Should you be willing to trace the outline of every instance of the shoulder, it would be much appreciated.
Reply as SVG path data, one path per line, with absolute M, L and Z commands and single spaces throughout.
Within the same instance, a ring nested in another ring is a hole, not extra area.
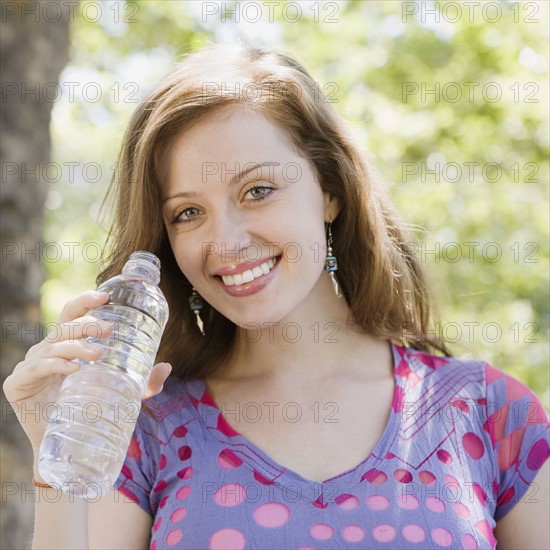
M 395 346 L 395 365 L 396 375 L 409 395 L 414 394 L 436 397 L 440 400 L 454 395 L 476 400 L 478 405 L 484 405 L 490 415 L 503 407 L 516 407 L 528 415 L 531 422 L 546 422 L 548 417 L 542 403 L 530 388 L 515 378 L 484 360 L 437 356 L 417 349 Z
M 548 430 L 548 415 L 540 400 L 529 387 L 515 378 L 485 361 L 436 356 L 411 348 L 396 347 L 396 380 L 401 396 L 401 407 L 404 421 L 414 422 L 420 417 L 431 417 L 435 414 L 439 419 L 449 421 L 455 428 L 459 418 L 463 426 L 477 426 L 483 433 L 488 442 L 495 449 L 499 466 L 504 469 L 515 454 L 521 441 L 528 440 L 535 444 L 535 449 L 547 449 L 548 445 L 543 436 Z
M 470 464 L 472 471 L 483 467 L 484 475 L 490 475 L 488 488 L 492 493 L 495 521 L 501 519 L 531 490 L 530 485 L 550 454 L 548 439 L 548 415 L 540 400 L 530 388 L 512 376 L 496 368 L 486 361 L 439 357 L 414 349 L 396 347 L 396 379 L 402 391 L 402 431 L 429 422 L 433 429 L 430 433 L 435 437 L 435 429 L 446 433 L 450 430 L 456 435 L 457 448 L 463 457 L 463 464 Z

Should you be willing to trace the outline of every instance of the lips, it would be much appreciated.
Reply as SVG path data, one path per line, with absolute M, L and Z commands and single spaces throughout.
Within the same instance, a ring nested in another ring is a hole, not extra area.
M 234 297 L 242 297 L 254 294 L 262 290 L 271 281 L 278 269 L 279 261 L 282 256 L 279 256 L 258 262 L 246 262 L 220 270 L 214 277 L 225 292 Z
M 270 272 L 277 261 L 273 258 L 272 258 L 251 269 L 248 269 L 242 272 L 231 275 L 223 275 L 221 276 L 223 283 L 227 286 L 239 285 L 250 282 Z

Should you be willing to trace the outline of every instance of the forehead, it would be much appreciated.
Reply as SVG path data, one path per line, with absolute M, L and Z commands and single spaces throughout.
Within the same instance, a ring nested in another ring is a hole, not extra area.
M 162 163 L 167 177 L 165 181 L 169 184 L 174 179 L 181 181 L 187 175 L 195 175 L 203 170 L 208 163 L 225 163 L 226 170 L 235 169 L 236 165 L 270 162 L 283 163 L 298 156 L 290 137 L 278 126 L 267 118 L 262 112 L 243 106 L 223 107 L 197 123 L 174 139 L 171 145 L 163 156 Z

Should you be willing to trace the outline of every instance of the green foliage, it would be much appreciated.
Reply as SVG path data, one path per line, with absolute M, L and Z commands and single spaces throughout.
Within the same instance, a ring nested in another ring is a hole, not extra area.
M 224 23 L 220 15 L 205 17 L 202 2 L 132 2 L 118 13 L 133 21 L 114 25 L 108 21 L 90 22 L 80 14 L 72 26 L 71 64 L 64 73 L 66 81 L 100 82 L 102 97 L 96 103 L 80 98 L 71 103 L 65 95 L 55 108 L 52 128 L 56 162 L 98 163 L 103 175 L 96 181 L 80 177 L 71 182 L 65 176 L 51 185 L 46 241 L 76 242 L 74 263 L 64 253 L 60 261 L 47 263 L 48 281 L 43 288 L 43 309 L 46 322 L 55 318 L 64 301 L 83 289 L 95 287 L 97 246 L 83 248 L 86 242 L 104 243 L 106 222 L 101 230 L 94 219 L 106 189 L 123 131 L 136 101 L 186 52 L 206 43 L 241 39 L 287 51 L 298 58 L 314 76 L 371 155 L 405 219 L 412 225 L 411 237 L 434 282 L 443 315 L 441 329 L 448 338 L 459 340 L 451 347 L 457 356 L 484 358 L 528 384 L 547 402 L 548 398 L 549 269 L 548 200 L 548 112 L 547 3 L 538 3 L 537 14 L 527 13 L 522 5 L 501 1 L 501 18 L 490 23 L 478 8 L 471 22 L 466 11 L 458 21 L 434 23 L 434 17 L 403 16 L 413 2 L 360 1 L 356 2 L 301 2 L 302 16 L 298 22 L 284 1 L 274 11 L 274 22 L 247 23 L 241 12 L 239 25 L 228 15 Z M 128 18 L 132 5 L 139 10 Z

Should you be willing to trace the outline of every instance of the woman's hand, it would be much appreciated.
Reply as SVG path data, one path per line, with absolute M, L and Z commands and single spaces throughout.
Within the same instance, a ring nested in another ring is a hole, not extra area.
M 53 405 L 57 399 L 61 384 L 66 376 L 77 371 L 81 365 L 73 360 L 79 358 L 88 361 L 99 360 L 103 350 L 102 345 L 84 341 L 85 337 L 104 338 L 113 331 L 113 324 L 95 318 L 87 314 L 90 310 L 99 307 L 108 301 L 108 294 L 94 291 L 85 291 L 66 303 L 57 321 L 56 330 L 29 349 L 23 361 L 17 364 L 13 372 L 4 382 L 3 389 L 23 428 L 32 445 L 36 457 L 45 432 Z M 166 363 L 160 363 L 153 368 L 144 398 L 153 396 L 161 391 L 165 380 L 171 371 L 171 366 Z

